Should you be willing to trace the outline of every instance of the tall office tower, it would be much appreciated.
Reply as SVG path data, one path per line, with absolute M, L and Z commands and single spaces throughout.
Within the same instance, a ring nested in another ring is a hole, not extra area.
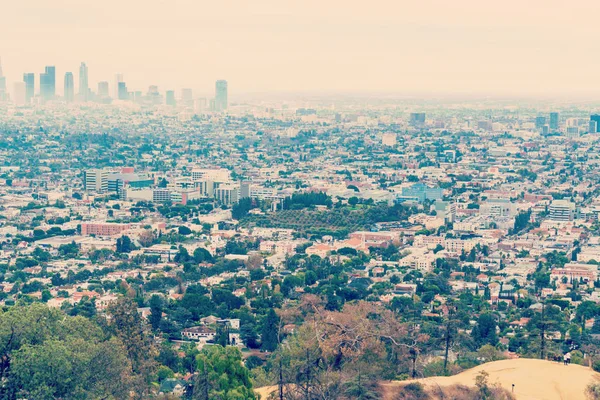
M 118 91 L 117 89 L 118 94 L 117 98 L 120 100 L 127 100 L 129 99 L 129 95 L 127 87 L 125 82 L 118 82 Z
M 74 80 L 73 73 L 71 72 L 67 72 L 65 73 L 64 82 L 64 100 L 69 103 L 74 101 Z
M 22 106 L 26 104 L 27 103 L 26 96 L 26 83 L 24 82 L 16 82 L 14 85 L 14 103 L 18 106 Z
M 119 73 L 115 75 L 115 82 L 113 92 L 113 98 L 118 99 L 119 97 L 119 83 L 125 82 L 124 81 L 124 79 L 123 74 Z
M 600 114 L 594 114 L 590 116 L 590 133 L 598 133 L 598 131 L 600 128 Z M 594 131 L 591 130 L 592 126 L 592 122 L 596 122 Z
M 535 119 L 535 126 L 537 129 L 541 129 L 545 124 L 546 126 L 546 118 L 543 116 L 537 116 Z
M 426 118 L 426 113 L 425 113 L 419 112 L 421 113 L 410 113 L 409 121 L 410 125 L 415 126 L 422 126 L 425 124 Z
M 6 87 L 6 79 L 3 75 L 1 60 L 0 58 L 0 101 L 4 101 L 9 99 L 8 98 Z
M 223 80 L 217 80 L 216 83 L 215 100 L 214 105 L 215 111 L 223 111 L 227 109 L 228 105 L 228 86 L 227 81 Z
M 25 83 L 26 89 L 26 102 L 29 103 L 33 98 L 35 94 L 35 74 L 33 73 L 24 73 L 23 78 L 23 82 Z
M 589 123 L 588 133 L 597 133 L 598 131 L 598 125 L 596 121 L 594 120 L 590 120 Z
M 102 81 L 98 83 L 98 97 L 102 98 L 110 96 L 109 95 L 109 83 L 106 81 Z
M 175 106 L 176 104 L 175 95 L 175 91 L 171 90 L 167 90 L 165 95 L 166 99 L 166 104 L 170 106 Z
M 551 130 L 558 130 L 559 128 L 559 113 L 557 112 L 551 112 L 550 115 L 550 120 L 549 125 Z
M 87 66 L 83 61 L 80 66 L 79 75 L 79 94 L 80 98 L 84 101 L 88 100 L 89 95 L 88 72 L 88 68 Z
M 55 66 L 48 66 L 45 68 L 45 72 L 40 75 L 40 94 L 43 100 L 46 101 L 50 100 L 54 98 L 56 93 L 56 85 Z

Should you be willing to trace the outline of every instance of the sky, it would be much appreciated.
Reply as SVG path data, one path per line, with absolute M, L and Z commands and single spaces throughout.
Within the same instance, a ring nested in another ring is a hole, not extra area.
M 399 95 L 463 94 L 537 96 L 592 95 L 600 94 L 600 0 L 210 0 L 2 0 L 0 7 L 0 56 L 9 87 L 26 72 L 42 73 L 45 65 L 55 65 L 57 69 L 57 91 L 61 94 L 64 72 L 73 71 L 77 87 L 78 66 L 83 60 L 89 66 L 90 86 L 95 90 L 97 81 L 108 80 L 112 88 L 116 73 L 122 73 L 129 89 L 146 91 L 150 84 L 158 85 L 161 91 L 189 87 L 197 94 L 213 94 L 216 79 L 228 79 L 230 97 L 251 93 L 383 93 Z

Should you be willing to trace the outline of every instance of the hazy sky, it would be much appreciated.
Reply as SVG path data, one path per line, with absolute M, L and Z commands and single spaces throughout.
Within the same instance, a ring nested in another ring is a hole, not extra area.
M 95 90 L 97 81 L 108 80 L 112 88 L 115 73 L 122 72 L 130 90 L 146 90 L 150 84 L 157 84 L 161 90 L 191 87 L 198 92 L 213 92 L 215 79 L 228 79 L 231 96 L 251 92 L 389 92 L 399 94 L 413 93 L 542 94 L 600 93 L 600 1 L 592 0 L 210 0 L 0 0 L 0 57 L 10 86 L 26 71 L 40 73 L 45 65 L 57 65 L 58 93 L 62 92 L 62 80 L 65 71 L 75 72 L 76 87 L 79 63 L 84 60 L 89 66 L 91 87 Z

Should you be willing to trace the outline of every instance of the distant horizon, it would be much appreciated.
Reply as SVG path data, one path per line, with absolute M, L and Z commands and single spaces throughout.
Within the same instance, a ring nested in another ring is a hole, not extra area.
M 355 4 L 340 0 L 292 2 L 257 0 L 253 2 L 207 2 L 192 0 L 139 0 L 94 2 L 30 0 L 26 2 L 13 1 L 3 6 L 4 19 L 0 25 L 0 54 L 9 89 L 27 72 L 40 73 L 47 64 L 57 66 L 57 92 L 61 94 L 64 72 L 71 71 L 76 78 L 80 62 L 87 62 L 90 86 L 95 91 L 97 81 L 108 81 L 111 87 L 116 73 L 123 73 L 129 89 L 145 91 L 149 85 L 156 85 L 163 91 L 190 87 L 197 93 L 213 94 L 216 79 L 228 79 L 232 99 L 242 94 L 306 92 L 333 93 L 433 93 L 442 95 L 456 93 L 482 94 L 487 96 L 572 97 L 592 98 L 600 93 L 600 82 L 597 78 L 600 56 L 596 51 L 600 28 L 597 17 L 600 6 L 594 0 L 575 0 L 571 2 L 532 0 L 525 2 L 514 0 L 496 3 L 473 0 L 424 0 L 420 2 L 381 0 Z

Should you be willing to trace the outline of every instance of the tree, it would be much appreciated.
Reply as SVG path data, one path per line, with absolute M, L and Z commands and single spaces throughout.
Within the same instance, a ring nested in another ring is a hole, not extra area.
M 69 399 L 92 398 L 126 398 L 131 388 L 130 373 L 131 367 L 126 357 L 122 342 L 115 337 L 107 336 L 95 322 L 82 317 L 69 317 L 59 310 L 49 309 L 40 303 L 27 306 L 15 306 L 0 315 L 0 379 L 4 382 L 0 386 L 0 398 L 28 398 L 35 399 L 56 398 Z
M 263 322 L 261 333 L 261 349 L 272 352 L 276 349 L 279 343 L 279 318 L 273 309 L 270 309 L 265 318 Z
M 178 250 L 179 250 L 177 254 L 175 255 L 174 260 L 177 263 L 184 263 L 189 261 L 190 259 L 189 253 L 185 247 L 180 245 Z
M 197 357 L 197 373 L 193 382 L 193 390 L 191 398 L 195 400 L 227 399 L 236 400 L 255 400 L 256 396 L 253 390 L 249 372 L 242 362 L 241 352 L 237 348 L 229 346 L 225 347 L 216 345 L 214 346 L 205 347 Z
M 119 253 L 128 253 L 136 249 L 129 237 L 125 235 L 121 236 L 123 237 L 117 239 L 116 246 L 116 252 Z
M 154 359 L 156 351 L 153 341 L 147 330 L 147 326 L 138 312 L 136 304 L 131 300 L 127 298 L 121 298 L 108 306 L 106 311 L 107 317 L 104 321 L 107 331 L 121 340 L 125 348 L 125 353 L 131 364 L 131 372 L 134 379 L 137 395 L 143 397 L 148 393 L 150 381 L 156 366 Z
M 199 247 L 194 250 L 193 257 L 195 262 L 198 263 L 205 263 L 203 262 L 211 263 L 214 261 L 212 255 L 206 249 Z
M 475 326 L 472 330 L 471 334 L 477 345 L 480 347 L 486 344 L 497 345 L 498 339 L 496 333 L 496 322 L 492 314 L 488 313 L 485 313 L 480 315 Z
M 347 398 L 369 395 L 356 387 L 370 388 L 376 381 L 393 378 L 408 367 L 410 362 L 408 350 L 414 346 L 408 341 L 406 326 L 400 323 L 393 313 L 379 305 L 363 301 L 346 304 L 342 311 L 328 311 L 323 308 L 323 300 L 317 302 L 309 301 L 303 306 L 303 312 L 307 313 L 304 324 L 300 326 L 294 335 L 288 337 L 285 346 L 280 346 L 274 356 L 272 364 L 280 364 L 283 385 L 286 398 L 344 398 L 348 389 Z
M 178 227 L 178 233 L 181 235 L 189 235 L 192 233 L 191 228 L 190 230 L 187 226 L 183 226 L 183 225 Z
M 163 306 L 163 302 L 162 298 L 158 295 L 154 294 L 150 299 L 149 304 L 151 313 L 149 318 L 151 326 L 154 331 L 158 330 L 162 318 Z

